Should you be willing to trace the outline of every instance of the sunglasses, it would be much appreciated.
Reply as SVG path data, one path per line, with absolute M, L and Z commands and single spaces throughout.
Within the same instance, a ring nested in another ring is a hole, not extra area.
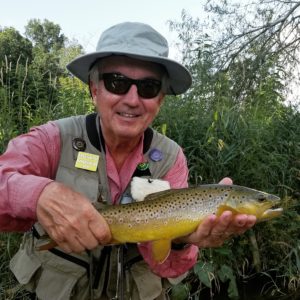
M 143 79 L 137 80 L 129 78 L 121 74 L 117 73 L 106 73 L 102 74 L 99 74 L 99 80 L 103 80 L 106 90 L 114 94 L 123 95 L 127 93 L 132 85 L 132 84 L 136 85 L 138 94 L 141 97 L 147 99 L 153 98 L 157 96 L 161 89 L 161 85 L 162 85 L 160 80 L 153 79 L 147 78 L 149 79 Z

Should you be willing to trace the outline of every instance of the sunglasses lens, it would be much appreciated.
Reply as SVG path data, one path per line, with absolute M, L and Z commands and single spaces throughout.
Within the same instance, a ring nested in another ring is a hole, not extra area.
M 133 83 L 136 85 L 138 90 L 138 94 L 142 97 L 148 99 L 153 98 L 157 96 L 161 89 L 161 83 L 159 80 L 151 79 L 136 80 L 128 78 L 126 76 L 116 73 L 105 73 L 100 75 L 100 79 L 103 79 L 105 88 L 110 92 L 114 94 L 122 95 L 127 93 Z
M 141 97 L 146 98 L 153 98 L 157 96 L 161 89 L 161 83 L 159 80 L 149 79 L 144 79 L 146 80 L 141 80 L 138 85 L 138 92 Z
M 111 73 L 112 74 L 103 74 L 103 78 L 105 87 L 109 92 L 116 94 L 126 94 L 128 91 L 131 85 L 131 82 L 126 77 Z

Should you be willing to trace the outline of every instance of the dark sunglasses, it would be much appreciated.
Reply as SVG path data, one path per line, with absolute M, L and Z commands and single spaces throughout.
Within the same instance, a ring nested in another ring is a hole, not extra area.
M 153 98 L 157 96 L 161 89 L 161 80 L 152 79 L 148 78 L 149 79 L 143 79 L 137 80 L 129 78 L 121 74 L 117 73 L 105 73 L 103 74 L 99 74 L 99 80 L 103 80 L 106 90 L 114 94 L 121 95 L 126 94 L 129 90 L 133 83 L 137 86 L 138 95 L 146 99 Z

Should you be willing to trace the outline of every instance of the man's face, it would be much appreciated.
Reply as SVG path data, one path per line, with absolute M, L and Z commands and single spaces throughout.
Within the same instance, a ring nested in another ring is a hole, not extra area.
M 104 85 L 104 81 L 101 80 L 97 83 L 91 83 L 91 89 L 94 103 L 100 115 L 102 129 L 105 138 L 110 140 L 121 141 L 125 141 L 139 139 L 145 130 L 151 123 L 159 111 L 160 106 L 163 100 L 164 95 L 161 90 L 156 97 L 145 99 L 139 95 L 135 84 L 131 85 L 127 93 L 119 95 L 113 93 L 107 90 Z M 99 74 L 112 73 L 118 73 L 132 79 L 153 79 L 162 80 L 162 70 L 155 64 L 120 56 L 114 56 L 103 59 Z

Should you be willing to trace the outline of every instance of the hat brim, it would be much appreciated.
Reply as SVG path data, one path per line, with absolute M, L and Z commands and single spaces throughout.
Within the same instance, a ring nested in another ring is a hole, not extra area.
M 83 55 L 77 58 L 72 61 L 67 65 L 67 69 L 75 76 L 85 83 L 88 83 L 89 77 L 89 71 L 94 62 L 99 59 L 113 55 L 124 55 L 133 58 L 152 62 L 157 63 L 165 67 L 168 73 L 169 77 L 169 86 L 165 94 L 175 95 L 182 94 L 190 87 L 192 83 L 192 79 L 190 74 L 188 70 L 182 65 L 173 60 L 163 57 L 158 57 L 139 55 L 132 53 L 117 52 L 94 52 L 89 54 Z

